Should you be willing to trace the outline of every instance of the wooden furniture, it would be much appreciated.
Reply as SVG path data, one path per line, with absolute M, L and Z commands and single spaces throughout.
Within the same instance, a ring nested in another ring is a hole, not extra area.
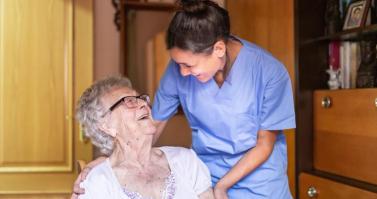
M 92 0 L 77 1 L 73 0 L 55 1 L 44 0 L 36 1 L 25 1 L 1 0 L 0 5 L 0 118 L 0 198 L 68 198 L 71 192 L 73 183 L 77 173 L 74 166 L 74 158 L 89 160 L 91 156 L 91 145 L 81 142 L 79 136 L 79 128 L 73 117 L 76 102 L 84 89 L 92 83 L 93 69 L 93 33 Z
M 301 173 L 299 177 L 300 185 L 306 189 L 299 189 L 299 199 L 305 199 L 316 198 L 321 199 L 323 198 L 332 199 L 355 198 L 360 199 L 376 199 L 376 193 L 375 193 L 362 189 L 342 183 L 324 178 L 316 175 L 312 175 L 305 173 Z
M 297 121 L 296 138 L 296 174 L 298 182 L 298 192 L 299 198 L 339 199 L 348 198 L 377 198 L 377 163 L 376 159 L 377 145 L 377 109 L 376 105 L 377 89 L 368 89 L 328 90 L 326 85 L 328 78 L 325 71 L 328 67 L 327 59 L 329 42 L 333 40 L 348 40 L 357 41 L 377 34 L 377 25 L 371 25 L 367 27 L 349 30 L 325 36 L 325 26 L 323 18 L 326 7 L 326 0 L 311 1 L 301 0 L 296 0 L 295 4 L 296 16 L 296 114 Z
M 129 48 L 128 50 L 129 42 L 129 33 L 128 28 L 129 24 L 129 19 L 128 19 L 130 11 L 147 11 L 166 12 L 170 12 L 170 13 L 174 11 L 175 5 L 171 3 L 157 2 L 147 2 L 128 0 L 120 0 L 116 6 L 117 10 L 114 21 L 120 30 L 121 36 L 120 50 L 121 50 L 120 62 L 121 66 L 124 66 L 125 72 L 124 70 L 126 76 L 129 76 L 129 54 Z M 144 24 L 139 24 L 145 26 L 149 23 L 145 20 Z M 165 18 L 160 20 L 166 20 Z

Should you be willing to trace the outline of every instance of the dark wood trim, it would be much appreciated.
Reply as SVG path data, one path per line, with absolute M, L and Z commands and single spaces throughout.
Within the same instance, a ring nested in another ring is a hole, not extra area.
M 156 2 L 143 2 L 135 1 L 123 0 L 122 3 L 126 10 L 132 9 L 141 10 L 145 10 L 164 11 L 174 11 L 176 7 L 176 5 L 171 3 L 166 3 L 160 2 L 162 3 Z
M 338 40 L 355 41 L 362 40 L 371 36 L 375 36 L 377 33 L 377 24 L 373 24 L 365 27 L 363 27 L 347 30 L 337 33 L 333 35 L 323 36 L 309 39 L 305 41 L 303 41 L 301 45 L 309 45 L 318 42 L 326 41 L 327 42 L 333 40 Z
M 331 180 L 352 186 L 366 190 L 377 193 L 377 189 L 376 185 L 365 182 L 342 176 L 337 175 L 330 173 L 325 172 L 317 170 L 313 170 L 305 173 L 309 173 L 313 175 Z

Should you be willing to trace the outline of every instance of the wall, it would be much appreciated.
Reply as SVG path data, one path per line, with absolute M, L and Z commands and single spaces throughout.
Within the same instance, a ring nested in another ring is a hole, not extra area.
M 94 78 L 95 80 L 103 78 L 112 75 L 122 74 L 122 69 L 119 64 L 119 60 L 120 44 L 119 45 L 120 38 L 119 34 L 113 21 L 114 17 L 115 10 L 111 3 L 111 0 L 94 0 Z

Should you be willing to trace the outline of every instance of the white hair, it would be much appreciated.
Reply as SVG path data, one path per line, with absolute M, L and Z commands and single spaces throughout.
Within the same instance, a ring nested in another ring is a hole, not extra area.
M 110 77 L 96 82 L 91 86 L 84 91 L 78 102 L 76 110 L 76 117 L 80 123 L 86 136 L 90 139 L 93 144 L 99 148 L 102 153 L 109 156 L 113 152 L 114 146 L 114 138 L 101 130 L 98 126 L 99 122 L 103 116 L 106 111 L 101 101 L 102 97 L 113 89 L 126 87 L 132 89 L 131 83 L 129 79 L 125 77 L 118 76 L 116 77 Z

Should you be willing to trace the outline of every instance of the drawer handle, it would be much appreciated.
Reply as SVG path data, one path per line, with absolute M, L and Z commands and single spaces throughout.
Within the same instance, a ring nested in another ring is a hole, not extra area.
M 323 108 L 330 108 L 332 104 L 331 99 L 330 97 L 326 96 L 322 98 L 321 105 Z
M 375 105 L 377 108 L 377 98 L 375 98 Z
M 314 198 L 317 197 L 318 193 L 315 187 L 314 186 L 310 186 L 312 187 L 309 187 L 307 193 L 310 198 Z

